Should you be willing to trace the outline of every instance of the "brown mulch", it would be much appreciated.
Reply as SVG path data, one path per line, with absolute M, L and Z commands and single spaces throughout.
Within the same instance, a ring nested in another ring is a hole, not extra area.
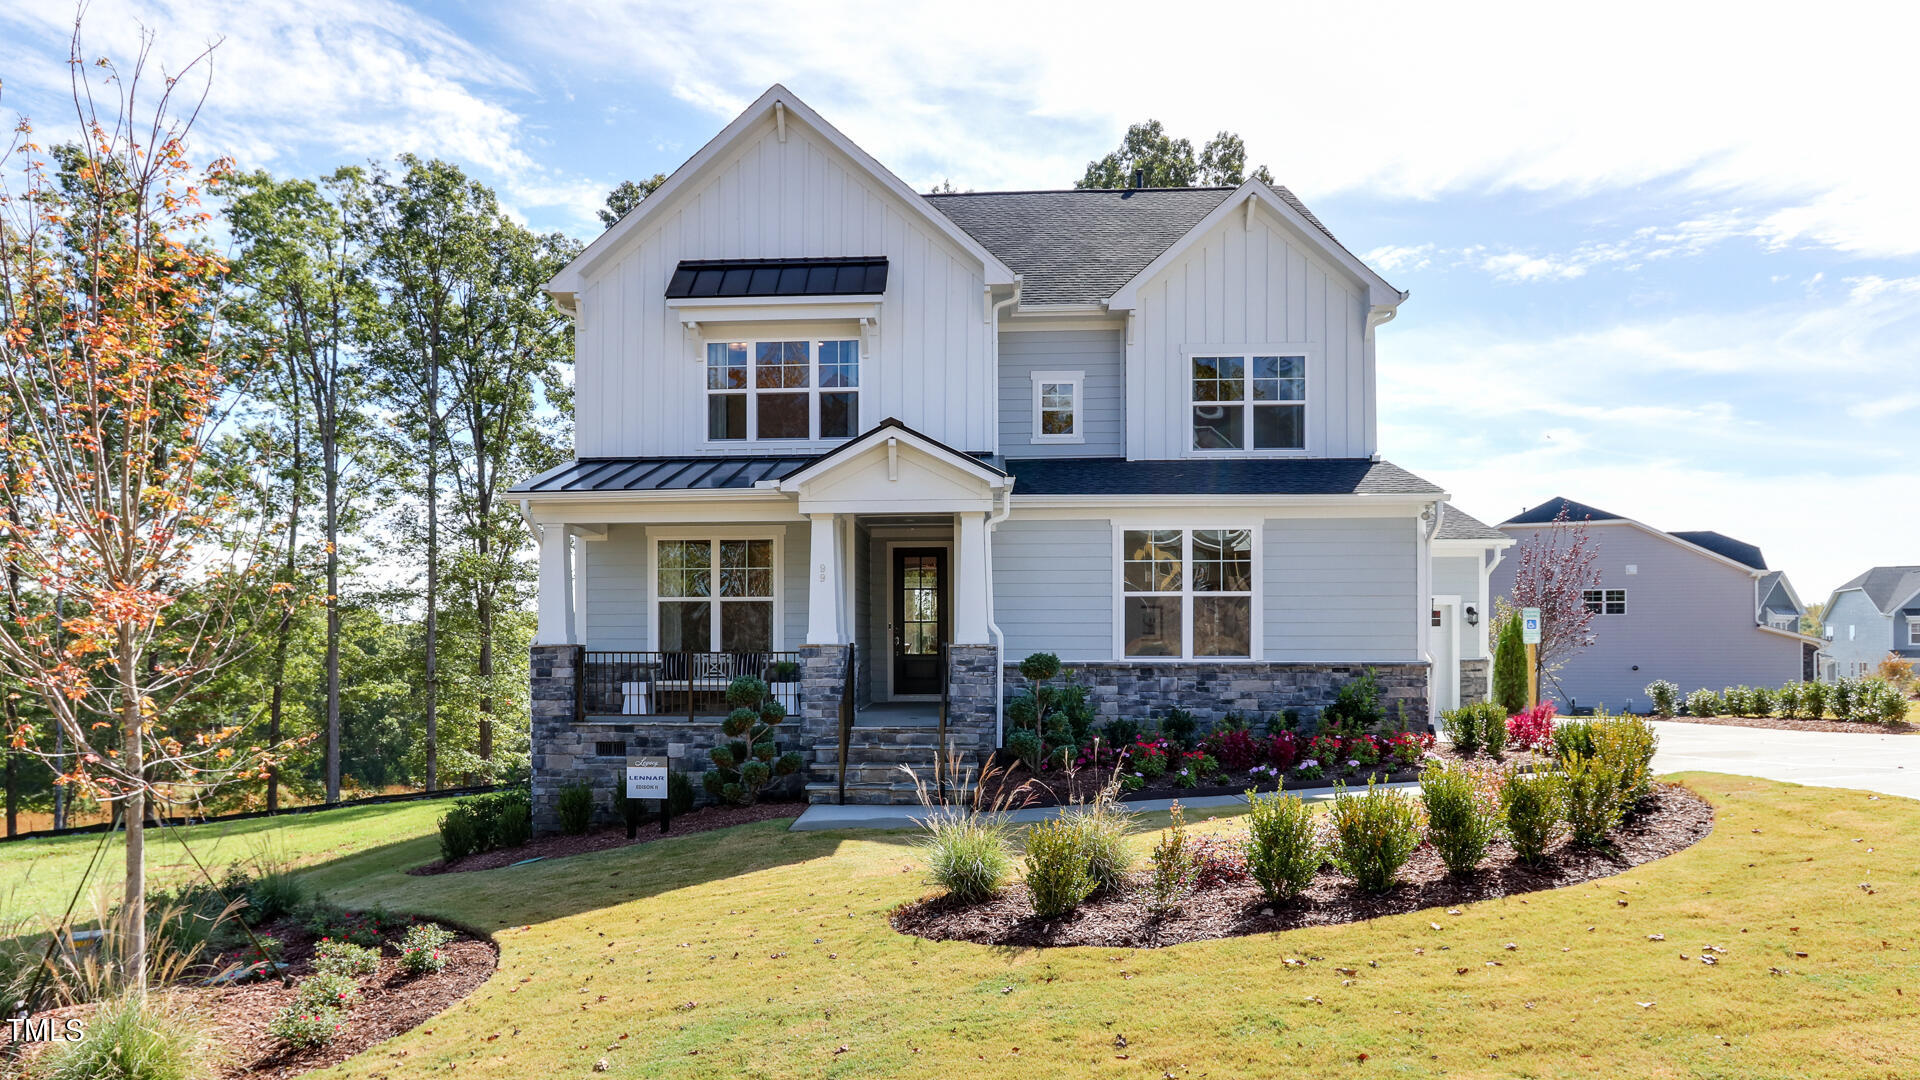
M 1013 809 L 1089 803 L 1111 777 L 1111 768 L 1077 770 L 1070 776 L 1062 770 L 1051 770 L 1036 775 L 1018 763 L 1008 766 L 1003 755 L 996 755 L 985 769 L 979 785 L 981 806 Z M 1166 776 L 1154 778 L 1139 790 L 1122 793 L 1122 802 L 1220 795 L 1241 795 L 1251 788 L 1261 792 L 1329 790 L 1337 781 L 1351 787 L 1364 787 L 1370 775 L 1382 783 L 1418 780 L 1422 766 L 1396 768 L 1383 764 L 1309 781 L 1288 775 L 1281 786 L 1266 778 L 1255 782 L 1244 776 L 1223 784 L 1178 787 Z M 1512 749 L 1496 761 L 1483 755 L 1464 759 L 1443 743 L 1435 745 L 1434 753 L 1446 760 L 1527 768 L 1550 760 L 1551 755 Z
M 806 803 L 764 802 L 745 807 L 729 806 L 710 807 L 671 819 L 669 831 L 662 833 L 656 819 L 639 825 L 634 839 L 628 840 L 624 825 L 598 829 L 581 836 L 562 835 L 536 838 L 517 848 L 496 849 L 467 856 L 450 863 L 438 860 L 408 869 L 407 874 L 421 876 L 494 869 L 537 858 L 550 859 L 606 850 L 667 838 L 773 819 L 796 817 L 806 810 Z
M 290 1052 L 266 1033 L 273 1016 L 296 999 L 299 980 L 310 973 L 314 937 L 297 923 L 285 922 L 259 928 L 259 932 L 281 938 L 296 987 L 287 989 L 279 979 L 232 987 L 176 986 L 165 991 L 168 1001 L 201 1018 L 210 1028 L 216 1064 L 209 1076 L 223 1080 L 278 1080 L 332 1065 L 428 1021 L 471 993 L 489 978 L 497 967 L 498 951 L 493 942 L 450 926 L 459 936 L 442 948 L 447 962 L 439 972 L 409 977 L 399 967 L 397 933 L 386 943 L 377 973 L 358 978 L 362 999 L 352 1007 L 340 1034 L 324 1046 Z M 85 1017 L 95 1006 L 82 1004 L 39 1015 Z M 51 1042 L 27 1047 L 29 1061 L 52 1048 Z
M 1450 877 L 1431 847 L 1423 843 L 1400 874 L 1400 882 L 1385 895 L 1364 895 L 1346 878 L 1325 869 L 1299 899 L 1279 904 L 1270 904 L 1252 882 L 1225 884 L 1195 893 L 1176 914 L 1156 919 L 1135 890 L 1115 891 L 1091 899 L 1069 915 L 1046 921 L 1033 914 L 1026 887 L 1015 884 L 994 900 L 967 907 L 939 897 L 904 906 L 893 914 L 892 925 L 901 932 L 928 938 L 1017 947 L 1051 946 L 1154 947 L 1320 925 L 1337 924 L 1566 886 L 1611 875 L 1685 849 L 1710 834 L 1714 812 L 1703 799 L 1679 785 L 1659 785 L 1634 816 L 1616 830 L 1611 851 L 1577 848 L 1562 839 L 1536 868 L 1517 864 L 1506 841 L 1495 842 L 1480 870 L 1466 881 Z
M 1920 727 L 1905 721 L 1886 723 L 1829 720 L 1789 719 L 1774 717 L 1761 718 L 1726 716 L 1699 717 L 1691 716 L 1674 716 L 1670 717 L 1649 717 L 1648 719 L 1666 722 L 1788 730 L 1873 734 L 1909 734 L 1920 732 Z

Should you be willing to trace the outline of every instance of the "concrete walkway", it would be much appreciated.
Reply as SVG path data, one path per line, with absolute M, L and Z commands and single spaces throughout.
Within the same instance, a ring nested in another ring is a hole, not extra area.
M 841 829 L 904 829 L 917 828 L 916 820 L 925 816 L 928 811 L 918 806 L 874 805 L 812 805 L 789 828 L 793 831 L 821 831 Z M 1245 806 L 1243 795 L 1214 795 L 1178 799 L 1184 809 L 1199 809 Z M 1021 824 L 1042 821 L 1058 816 L 1065 807 L 1040 807 L 1011 811 L 1006 816 L 1012 823 Z M 1127 808 L 1140 812 L 1167 811 L 1176 799 L 1154 799 L 1125 802 Z M 1300 794 L 1304 801 L 1330 801 L 1333 797 L 1332 788 L 1326 788 Z M 1379 786 L 1396 789 L 1419 788 L 1414 781 Z
M 1794 731 L 1686 723 L 1654 722 L 1661 741 L 1654 763 L 1655 772 L 1708 771 L 1745 775 L 1809 785 L 1854 788 L 1910 798 L 1920 798 L 1920 735 Z

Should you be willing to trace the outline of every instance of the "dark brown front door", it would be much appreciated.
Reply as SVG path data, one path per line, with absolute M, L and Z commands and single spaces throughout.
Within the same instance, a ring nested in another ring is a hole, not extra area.
M 893 693 L 899 695 L 927 695 L 940 693 L 940 646 L 948 637 L 947 588 L 947 551 L 943 548 L 899 548 L 893 550 Z

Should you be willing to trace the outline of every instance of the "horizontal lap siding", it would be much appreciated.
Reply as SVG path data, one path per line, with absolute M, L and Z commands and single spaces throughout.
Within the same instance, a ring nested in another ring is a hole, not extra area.
M 1006 457 L 1115 457 L 1125 455 L 1123 337 L 1119 330 L 1003 332 L 1000 339 L 1000 449 Z M 1080 371 L 1084 373 L 1079 419 L 1084 443 L 1033 443 L 1034 425 L 1032 372 L 1037 371 Z
M 645 525 L 637 524 L 611 524 L 606 540 L 584 542 L 591 546 L 587 563 L 586 604 L 587 649 L 594 651 L 643 651 L 651 648 L 649 565 Z M 775 644 L 787 650 L 797 649 L 806 639 L 808 588 L 807 579 L 809 531 L 804 525 L 769 525 L 768 531 L 781 537 L 783 557 L 776 585 L 783 607 L 783 639 Z
M 1272 660 L 1335 661 L 1403 660 L 1414 659 L 1417 609 L 1416 532 L 1411 520 L 1395 518 L 1328 519 L 1268 519 L 1263 539 L 1265 658 Z
M 1005 635 L 1006 659 L 1013 663 L 1034 652 L 1053 652 L 1068 662 L 1111 659 L 1113 648 L 1114 577 L 1111 526 L 1104 520 L 1008 520 L 997 527 L 993 537 L 995 620 Z

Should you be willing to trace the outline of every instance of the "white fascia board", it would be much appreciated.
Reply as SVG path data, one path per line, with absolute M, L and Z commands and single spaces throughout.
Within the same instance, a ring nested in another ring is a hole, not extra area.
M 1279 196 L 1270 186 L 1258 180 L 1249 180 L 1107 299 L 1105 306 L 1112 310 L 1132 310 L 1137 304 L 1138 290 L 1174 260 L 1180 257 L 1208 232 L 1234 214 L 1249 213 L 1249 200 L 1271 212 L 1350 275 L 1367 293 L 1369 308 L 1391 312 L 1411 294 L 1393 286 L 1344 247 L 1331 239 Z
M 696 181 L 707 165 L 726 153 L 736 142 L 772 118 L 777 104 L 785 109 L 785 123 L 802 122 L 911 207 L 929 226 L 981 261 L 987 286 L 1011 286 L 1016 278 L 1012 270 L 963 230 L 781 84 L 774 84 L 668 177 L 666 181 L 635 208 L 595 240 L 546 284 L 547 291 L 557 296 L 579 292 L 590 275 L 643 231 L 646 221 Z
M 677 314 L 683 324 L 714 324 L 783 321 L 879 321 L 883 297 L 868 295 L 796 297 L 739 297 L 668 299 L 665 305 Z
M 628 493 L 580 492 L 540 495 L 524 500 L 530 521 L 535 524 L 596 525 L 627 523 L 725 523 L 804 522 L 794 498 L 777 492 L 748 489 L 698 491 L 676 490 Z
M 1783 630 L 1759 622 L 1754 628 L 1761 632 L 1791 638 L 1806 644 L 1823 646 L 1827 643 L 1823 640 L 1794 631 Z
M 1514 531 L 1585 525 L 1593 527 L 1608 526 L 1631 526 L 1694 553 L 1739 571 L 1754 579 L 1760 578 L 1771 571 L 1759 570 L 1661 530 L 1632 519 L 1615 518 L 1602 521 L 1577 521 L 1524 524 L 1503 523 L 1495 527 L 1505 531 Z
M 1510 537 L 1503 540 L 1462 538 L 1435 539 L 1430 542 L 1435 552 L 1451 555 L 1468 555 L 1481 554 L 1490 550 L 1497 551 L 1507 549 L 1518 542 Z
M 870 448 L 885 445 L 887 440 L 892 439 L 978 479 L 995 489 L 1011 485 L 1010 478 L 966 455 L 951 451 L 901 427 L 881 426 L 829 452 L 831 459 L 819 461 L 778 480 L 778 491 L 796 494 L 802 485 L 851 462 Z

